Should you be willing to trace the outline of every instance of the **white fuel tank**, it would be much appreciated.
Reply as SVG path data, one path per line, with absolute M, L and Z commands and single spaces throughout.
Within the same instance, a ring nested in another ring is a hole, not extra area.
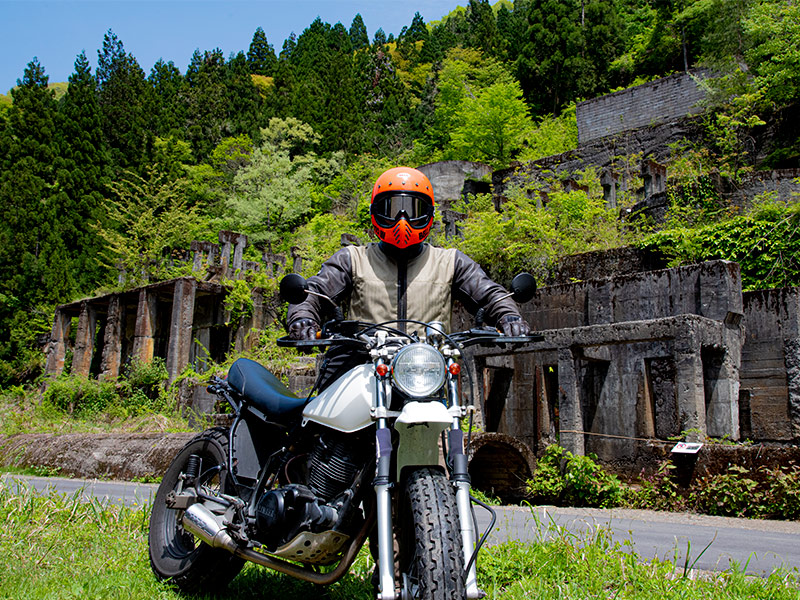
M 303 411 L 304 420 L 321 424 L 341 432 L 350 433 L 365 428 L 373 423 L 370 411 L 373 406 L 373 400 L 375 393 L 375 378 L 372 364 L 364 364 L 350 370 L 307 404 Z

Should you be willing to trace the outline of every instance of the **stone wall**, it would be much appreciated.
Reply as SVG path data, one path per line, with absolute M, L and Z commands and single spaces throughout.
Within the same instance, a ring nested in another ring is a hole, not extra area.
M 582 102 L 577 105 L 576 111 L 578 128 L 579 144 L 618 134 L 625 131 L 681 118 L 701 111 L 699 103 L 706 95 L 694 78 L 706 76 L 703 72 L 696 72 L 691 74 L 679 73 L 638 86 Z
M 791 441 L 800 438 L 800 288 L 753 291 L 744 293 L 744 326 L 746 333 L 746 341 L 743 348 L 740 388 L 740 404 L 743 410 L 740 416 L 742 435 L 755 440 Z
M 739 439 L 738 389 L 743 337 L 741 287 L 738 265 L 723 260 L 704 264 L 545 287 L 522 309 L 525 317 L 544 339 L 520 349 L 512 357 L 502 348 L 475 349 L 473 356 L 481 398 L 481 417 L 485 431 L 503 433 L 524 442 L 534 453 L 555 442 L 577 454 L 594 452 L 605 462 L 626 470 L 637 464 L 652 444 L 690 430 L 698 440 L 706 435 Z

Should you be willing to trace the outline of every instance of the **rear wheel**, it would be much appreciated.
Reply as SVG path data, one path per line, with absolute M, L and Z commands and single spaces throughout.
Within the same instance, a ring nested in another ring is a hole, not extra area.
M 399 508 L 399 530 L 398 534 L 401 584 L 405 597 L 423 600 L 461 600 L 465 599 L 464 564 L 457 507 L 453 487 L 442 472 L 431 468 L 421 468 L 411 473 L 404 485 Z
M 170 492 L 181 490 L 190 456 L 195 455 L 201 458 L 201 473 L 217 465 L 227 465 L 228 429 L 216 428 L 202 433 L 190 441 L 178 454 L 166 472 L 156 493 L 151 514 L 148 541 L 151 566 L 157 577 L 162 580 L 170 580 L 184 592 L 205 591 L 225 586 L 236 576 L 243 566 L 243 561 L 225 550 L 211 547 L 195 539 L 192 534 L 184 530 L 182 523 L 183 510 L 169 508 L 165 501 Z M 226 478 L 227 471 L 223 468 L 202 482 L 202 490 L 233 493 L 233 486 Z

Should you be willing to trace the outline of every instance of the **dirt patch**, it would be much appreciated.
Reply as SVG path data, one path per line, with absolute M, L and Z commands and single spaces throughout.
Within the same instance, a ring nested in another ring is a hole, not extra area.
M 0 465 L 4 467 L 23 467 L 39 466 L 51 469 L 61 475 L 90 478 L 130 479 L 161 476 L 175 455 L 196 433 L 115 433 L 111 434 L 23 434 L 11 436 L 0 436 Z

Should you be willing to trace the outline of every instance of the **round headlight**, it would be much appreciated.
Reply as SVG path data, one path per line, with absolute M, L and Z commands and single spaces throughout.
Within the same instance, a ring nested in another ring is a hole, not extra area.
M 419 398 L 430 396 L 441 388 L 445 380 L 445 362 L 443 357 L 436 349 L 429 345 L 420 343 L 415 343 L 404 347 L 396 355 L 392 363 L 392 374 L 395 385 L 403 392 L 409 396 Z

